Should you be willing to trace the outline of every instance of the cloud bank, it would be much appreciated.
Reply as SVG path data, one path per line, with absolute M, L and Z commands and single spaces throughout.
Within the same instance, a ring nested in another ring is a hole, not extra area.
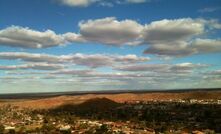
M 107 0 L 56 0 L 60 3 L 67 6 L 74 7 L 87 7 L 93 4 L 99 5 L 102 6 L 111 7 L 115 5 L 124 4 L 138 4 L 142 3 L 149 2 L 149 0 L 119 0 L 115 1 Z
M 0 52 L 0 59 L 9 60 L 19 60 L 27 62 L 43 62 L 47 63 L 62 64 L 60 63 L 66 64 L 64 63 L 71 64 L 86 66 L 92 68 L 102 67 L 107 66 L 111 66 L 121 64 L 127 64 L 143 62 L 149 61 L 151 59 L 148 57 L 139 57 L 135 55 L 131 54 L 127 55 L 118 55 L 92 54 L 90 55 L 78 53 L 76 54 L 64 55 L 56 56 L 58 55 L 40 54 L 33 53 L 17 52 Z
M 214 53 L 221 51 L 221 41 L 219 38 L 215 39 L 210 39 L 205 36 L 214 31 L 221 29 L 221 24 L 216 20 L 212 19 L 208 20 L 204 19 L 197 19 L 185 18 L 169 20 L 170 19 L 165 19 L 148 23 L 143 25 L 133 20 L 118 20 L 114 17 L 107 17 L 105 18 L 92 20 L 82 21 L 79 22 L 79 33 L 69 32 L 62 34 L 57 34 L 51 30 L 41 31 L 33 30 L 33 29 L 16 26 L 7 27 L 7 28 L 0 30 L 0 45 L 15 47 L 28 48 L 35 48 L 35 49 L 52 47 L 64 45 L 74 43 L 94 43 L 115 46 L 129 45 L 130 46 L 146 45 L 147 49 L 143 51 L 146 54 L 151 54 L 163 56 L 179 57 L 191 55 L 195 54 Z
M 0 68 L 0 70 L 22 70 L 26 69 L 41 70 L 56 70 L 63 69 L 64 67 L 64 65 L 55 64 L 41 63 L 28 63 L 30 64 L 15 65 L 9 65 L 5 66 L 1 65 Z

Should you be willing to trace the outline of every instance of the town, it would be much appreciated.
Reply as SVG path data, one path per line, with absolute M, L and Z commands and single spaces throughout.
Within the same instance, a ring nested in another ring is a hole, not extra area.
M 139 134 L 176 133 L 194 133 L 199 134 L 207 133 L 209 134 L 221 132 L 220 123 L 221 125 L 221 100 L 198 100 L 194 99 L 158 101 L 157 100 L 145 101 L 130 101 L 122 103 L 117 103 L 105 98 L 96 98 L 77 105 L 71 105 L 69 104 L 51 109 L 42 109 L 36 110 L 9 105 L 2 106 L 0 110 L 0 134 L 15 133 L 35 133 L 39 134 L 43 133 L 63 134 L 61 133 L 84 134 Z

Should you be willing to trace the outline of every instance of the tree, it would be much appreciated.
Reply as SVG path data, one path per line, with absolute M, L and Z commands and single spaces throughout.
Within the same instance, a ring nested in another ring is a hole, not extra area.
M 70 130 L 65 130 L 59 131 L 63 134 L 71 134 L 71 130 L 69 129 Z
M 108 129 L 107 125 L 104 124 L 99 127 L 101 128 L 96 129 L 96 133 L 94 134 L 107 134 L 112 133 L 108 131 Z
M 41 128 L 41 132 L 42 131 L 46 133 L 48 133 L 53 130 L 57 130 L 56 129 L 52 124 L 48 124 L 44 123 Z
M 4 134 L 3 133 L 5 129 L 4 125 L 0 124 L 0 134 Z
M 14 129 L 10 129 L 8 133 L 9 134 L 15 134 L 16 133 Z
M 26 129 L 23 125 L 21 128 L 20 126 L 19 133 L 25 133 L 26 131 Z

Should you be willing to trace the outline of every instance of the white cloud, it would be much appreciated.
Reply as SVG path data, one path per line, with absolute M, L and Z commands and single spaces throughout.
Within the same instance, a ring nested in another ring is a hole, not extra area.
M 203 24 L 205 28 L 206 27 L 207 27 L 209 31 L 210 30 L 217 29 L 221 29 L 221 24 L 218 19 L 204 19 L 200 18 L 195 20 Z
M 58 46 L 66 44 L 73 42 L 79 42 L 83 43 L 88 42 L 95 42 L 103 44 L 120 45 L 127 44 L 136 44 L 139 39 L 140 39 L 141 33 L 143 26 L 132 20 L 125 20 L 119 21 L 114 17 L 108 17 L 106 18 L 98 19 L 94 20 L 82 21 L 79 23 L 80 33 L 78 34 L 72 32 L 68 32 L 63 34 L 57 34 L 53 31 L 49 30 L 42 32 L 34 30 L 27 28 L 16 26 L 12 26 L 5 29 L 0 30 L 0 45 L 15 47 L 30 48 L 44 48 Z
M 98 54 L 92 55 L 86 55 L 82 54 L 78 53 L 80 54 L 71 55 L 66 57 L 66 60 L 68 60 L 78 65 L 82 65 L 94 68 L 104 66 L 111 66 L 112 62 L 112 61 L 111 57 L 110 57 L 103 55 Z
M 146 24 L 143 33 L 144 42 L 145 42 L 150 46 L 143 53 L 150 54 L 169 56 L 174 56 L 178 57 L 201 53 L 216 52 L 220 52 L 220 45 L 219 47 L 220 42 L 219 40 L 203 39 L 197 39 L 195 38 L 199 37 L 204 34 L 209 32 L 214 29 L 220 29 L 221 25 L 218 21 L 213 19 L 209 20 L 201 19 L 197 19 L 183 18 L 185 19 L 167 20 L 156 21 L 149 24 Z
M 221 40 L 215 39 L 201 39 L 199 38 L 197 39 L 193 42 L 191 47 L 194 49 L 196 49 L 198 53 L 210 53 L 221 52 Z
M 85 44 L 86 40 L 79 34 L 73 33 L 71 32 L 67 32 L 69 33 L 66 33 L 62 35 L 63 37 L 66 41 L 67 42 L 74 42 L 83 43 L 84 42 Z
M 136 4 L 148 2 L 151 0 L 118 0 L 114 1 L 110 0 L 55 0 L 57 1 L 64 5 L 72 7 L 87 7 L 93 4 L 94 4 L 107 7 L 112 7 L 117 4 Z
M 124 55 L 126 56 L 118 55 L 102 55 L 102 54 L 86 55 L 82 54 L 78 53 L 80 54 L 71 55 L 66 57 L 66 59 L 64 56 L 64 59 L 71 61 L 76 64 L 78 65 L 82 65 L 94 68 L 99 67 L 105 66 L 109 66 L 109 67 L 114 65 L 117 64 L 131 63 L 144 62 L 150 60 L 150 58 L 146 57 L 138 57 L 135 55 Z
M 119 64 L 132 63 L 145 62 L 150 60 L 150 58 L 146 57 L 139 57 L 135 55 L 131 54 L 127 55 L 118 55 L 92 54 L 90 55 L 78 53 L 76 54 L 67 55 L 63 55 L 57 56 L 58 55 L 40 54 L 33 53 L 17 52 L 0 52 L 0 59 L 11 60 L 22 60 L 28 62 L 37 62 L 56 63 L 70 63 L 78 65 L 81 65 L 89 67 L 94 68 L 105 66 L 111 67 L 112 65 Z
M 27 28 L 27 27 L 25 28 L 17 26 L 12 26 L 5 29 L 1 30 L 0 31 L 0 45 L 3 45 L 15 47 L 34 48 L 44 48 L 56 46 L 60 45 L 65 43 L 65 41 L 61 35 L 58 35 L 54 32 L 50 30 L 47 30 L 43 32 L 38 31 Z
M 62 59 L 59 58 L 59 56 L 52 55 L 46 54 L 39 54 L 33 53 L 17 52 L 0 52 L 0 59 L 11 60 L 21 60 L 31 62 L 41 62 L 56 63 L 62 62 Z
M 148 1 L 149 0 L 126 0 L 126 2 L 131 3 L 144 3 Z
M 178 64 L 137 64 L 127 65 L 123 65 L 113 68 L 116 70 L 124 71 L 135 72 L 149 72 L 166 73 L 190 73 L 195 69 L 199 68 L 208 67 L 208 65 L 202 64 L 185 63 L 180 63 Z
M 204 26 L 202 23 L 189 18 L 186 18 L 182 19 L 168 20 L 166 19 L 158 21 L 155 21 L 149 24 L 145 25 L 145 27 L 143 33 L 144 38 L 145 42 L 149 43 L 153 43 L 156 44 L 176 42 L 181 40 L 185 40 L 191 38 L 196 35 L 202 34 L 204 31 Z
M 93 3 L 97 2 L 98 1 L 100 0 L 57 0 L 60 2 L 65 5 L 73 7 L 86 7 Z
M 174 44 L 156 44 L 151 46 L 143 52 L 147 54 L 152 54 L 168 56 L 174 56 L 179 57 L 191 55 L 196 54 L 214 53 L 216 53 L 221 52 L 221 40 L 217 39 L 202 39 L 198 38 L 190 42 L 178 42 L 173 45 Z
M 203 13 L 208 13 L 213 12 L 219 10 L 219 8 L 217 7 L 204 7 L 206 8 L 199 9 L 198 12 Z
M 221 25 L 218 20 L 214 19 L 207 20 L 205 19 L 193 19 L 189 18 L 175 19 L 171 20 L 167 19 L 156 21 L 154 21 L 148 24 L 142 25 L 135 21 L 126 19 L 124 20 L 118 20 L 114 17 L 109 17 L 105 18 L 83 21 L 79 22 L 79 33 L 69 32 L 62 34 L 57 34 L 51 30 L 47 30 L 42 32 L 23 27 L 13 26 L 0 30 L 0 45 L 15 47 L 28 48 L 44 48 L 56 46 L 60 46 L 66 44 L 71 44 L 72 42 L 83 43 L 97 43 L 101 44 L 118 46 L 125 45 L 129 45 L 136 46 L 142 44 L 148 46 L 144 53 L 157 55 L 164 56 L 173 56 L 178 57 L 191 55 L 195 54 L 199 54 L 217 52 L 221 52 L 220 45 L 220 39 L 199 39 L 201 38 L 215 29 L 221 29 Z M 103 65 L 107 63 L 101 63 Z
M 132 73 L 115 72 L 99 72 L 95 70 L 79 70 L 67 69 L 65 70 L 60 70 L 49 73 L 52 74 L 56 74 L 65 75 L 69 75 L 77 77 L 81 77 L 88 78 L 92 77 L 95 78 L 110 79 L 114 79 L 116 80 L 118 78 L 122 79 L 133 78 L 151 77 L 154 77 L 149 75 L 137 73 L 136 74 Z
M 164 71 L 169 69 L 167 68 L 171 67 L 167 64 L 134 64 L 130 65 L 124 65 L 113 68 L 116 70 L 125 71 L 138 72 L 147 71 L 151 72 L 158 71 Z
M 98 4 L 101 6 L 106 7 L 113 7 L 114 5 L 115 4 L 107 1 L 102 1 Z
M 0 70 L 21 70 L 26 69 L 41 70 L 56 70 L 63 69 L 64 67 L 64 65 L 56 64 L 40 63 L 28 63 L 30 64 L 15 65 L 9 65 L 5 66 L 1 65 L 0 68 Z
M 149 46 L 150 47 L 143 52 L 146 54 L 151 54 L 167 56 L 174 56 L 179 57 L 191 55 L 197 53 L 197 51 L 196 50 L 191 48 L 188 43 L 184 41 L 179 41 L 181 42 L 174 42 L 171 44 L 156 44 Z
M 51 72 L 51 74 L 55 74 L 68 75 L 72 75 L 81 76 L 81 77 L 86 75 L 90 75 L 90 74 L 95 71 L 92 70 L 74 70 L 62 69 L 64 70 L 60 70 L 53 72 Z
M 144 27 L 135 21 L 131 20 L 125 20 L 119 21 L 114 17 L 108 17 L 106 18 L 99 19 L 93 20 L 83 21 L 79 23 L 80 31 L 80 33 L 85 40 L 100 43 L 116 45 L 120 45 L 130 43 L 135 41 L 139 39 L 140 37 L 141 32 L 143 28 Z
M 211 71 L 207 73 L 206 74 L 206 75 L 219 76 L 221 76 L 221 69 L 217 70 Z
M 190 63 L 186 62 L 188 63 L 182 63 L 173 65 L 170 67 L 170 71 L 173 72 L 179 73 L 179 72 L 183 73 L 181 72 L 186 73 L 190 73 L 194 71 L 194 69 L 196 69 L 205 68 L 209 66 L 210 65 L 204 64 L 198 64 L 200 63 L 196 64 Z

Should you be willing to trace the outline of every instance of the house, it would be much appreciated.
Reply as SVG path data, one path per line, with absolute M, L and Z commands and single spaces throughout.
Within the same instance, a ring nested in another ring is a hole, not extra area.
M 65 125 L 60 127 L 60 131 L 65 131 L 70 130 L 71 126 L 69 125 Z
M 15 127 L 11 126 L 5 126 L 5 130 L 15 130 Z

